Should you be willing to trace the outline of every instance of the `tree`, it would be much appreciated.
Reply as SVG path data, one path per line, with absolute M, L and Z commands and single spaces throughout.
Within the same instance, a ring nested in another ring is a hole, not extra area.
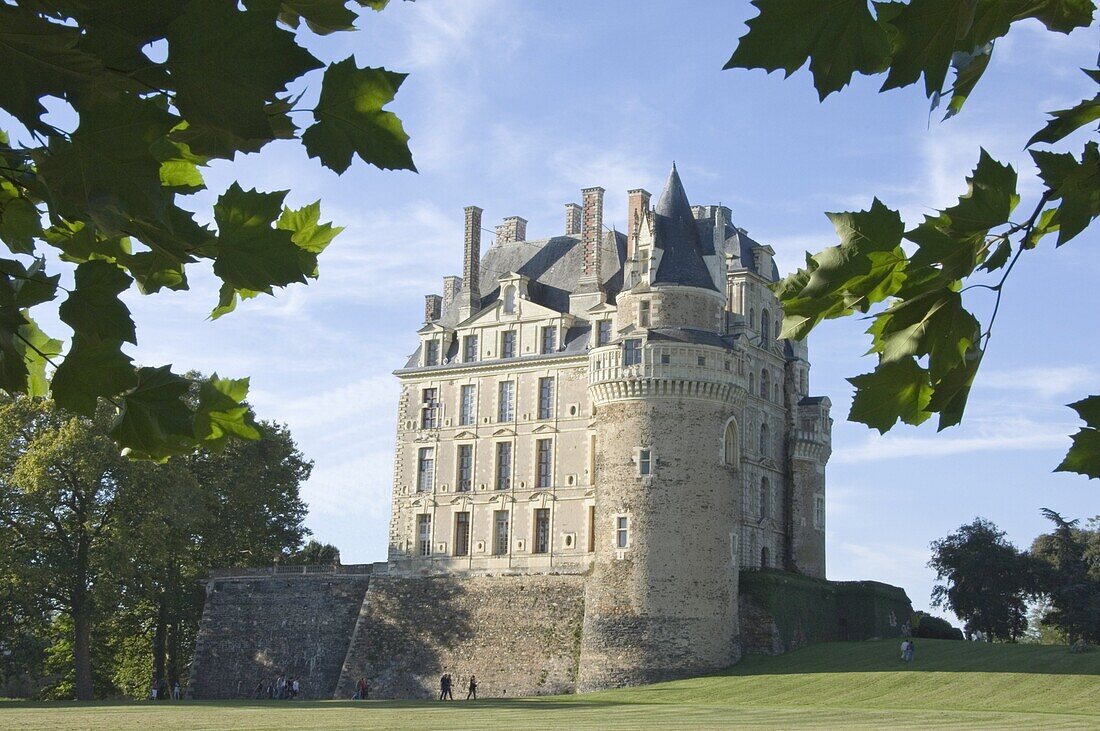
M 1041 591 L 1047 599 L 1048 607 L 1042 617 L 1042 623 L 1061 631 L 1071 643 L 1080 639 L 1100 644 L 1100 536 L 1100 530 L 1079 529 L 1079 521 L 1065 519 L 1053 510 L 1043 509 L 1043 514 L 1056 525 L 1053 533 L 1038 536 L 1031 550 L 1041 564 L 1040 581 Z
M 330 544 L 323 544 L 315 540 L 311 539 L 301 548 L 288 554 L 285 563 L 292 565 L 329 565 L 340 564 L 340 553 L 338 548 Z
M 989 639 L 1018 640 L 1026 628 L 1026 599 L 1033 591 L 1026 557 L 1005 539 L 1005 533 L 987 520 L 976 518 L 972 523 L 962 526 L 955 532 L 931 544 L 933 556 L 928 565 L 937 571 L 937 580 L 945 583 L 935 585 L 932 594 L 933 606 L 948 608 L 966 622 L 966 632 L 980 631 Z
M 837 230 L 839 244 L 806 258 L 806 266 L 775 285 L 785 312 L 782 337 L 802 339 L 823 320 L 871 312 L 871 351 L 879 356 L 874 371 L 848 379 L 856 389 L 849 418 L 885 433 L 899 421 L 917 425 L 938 413 L 940 430 L 959 423 L 992 332 L 1006 281 L 1024 253 L 1032 251 L 1049 235 L 1059 248 L 1081 234 L 1100 213 L 1100 147 L 1092 139 L 1077 153 L 1032 149 L 1044 190 L 1020 218 L 1012 216 L 1020 201 L 1016 171 L 981 151 L 966 192 L 957 203 L 911 227 L 876 197 L 868 210 L 827 214 Z M 788 77 L 807 62 L 821 100 L 846 86 L 854 74 L 886 74 L 882 92 L 923 81 L 934 112 L 946 99 L 946 119 L 958 114 L 991 61 L 996 44 L 1017 23 L 1034 18 L 1052 32 L 1065 33 L 1090 25 L 1096 8 L 1092 0 L 912 0 L 908 2 L 752 0 L 759 11 L 725 68 L 783 70 Z M 1070 404 L 1086 424 L 1074 437 L 1070 451 L 1057 469 L 1100 478 L 1100 394 Z M 1051 112 L 1049 122 L 1026 142 L 1028 147 L 1051 146 L 1100 117 L 1099 95 L 1068 109 Z M 964 294 L 982 291 L 995 297 L 989 321 L 983 324 L 964 306 Z M 1100 69 L 1086 67 L 1085 74 L 1100 84 Z
M 102 398 L 115 408 L 110 437 L 134 455 L 160 459 L 230 435 L 254 439 L 260 434 L 244 421 L 247 380 L 222 383 L 190 409 L 181 400 L 193 383 L 164 367 L 136 367 L 123 348 L 138 341 L 135 326 L 118 294 L 135 286 L 143 294 L 187 289 L 187 266 L 206 261 L 223 284 L 212 317 L 224 316 L 243 300 L 318 276 L 318 256 L 341 230 L 321 221 L 319 202 L 294 211 L 283 205 L 288 191 L 260 192 L 233 184 L 221 194 L 209 215 L 217 230 L 199 223 L 180 201 L 205 187 L 200 169 L 210 161 L 259 150 L 273 140 L 299 139 L 310 156 L 338 174 L 348 169 L 354 156 L 379 168 L 415 170 L 400 119 L 382 108 L 393 99 L 406 76 L 381 68 L 359 67 L 352 57 L 326 66 L 297 41 L 306 28 L 319 36 L 352 29 L 357 15 L 348 5 L 381 10 L 389 0 L 16 0 L 0 3 L 0 107 L 22 126 L 0 134 L 0 239 L 12 255 L 0 260 L 0 391 L 51 396 L 60 407 L 91 418 Z M 63 295 L 56 312 L 73 333 L 68 346 L 42 332 L 31 315 L 32 308 L 50 306 Z M 58 259 L 76 266 L 73 287 L 62 287 L 59 274 L 49 274 Z M 66 111 L 46 117 L 45 99 L 61 100 Z M 311 74 L 323 68 L 319 91 Z M 313 121 L 303 132 L 295 124 L 301 119 Z

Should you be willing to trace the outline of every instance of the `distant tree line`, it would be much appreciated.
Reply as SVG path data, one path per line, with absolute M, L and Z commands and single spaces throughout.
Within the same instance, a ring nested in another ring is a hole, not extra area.
M 257 441 L 233 440 L 159 463 L 124 457 L 108 433 L 113 414 L 105 404 L 91 418 L 63 411 L 47 400 L 22 397 L 0 400 L 0 695 L 85 699 L 123 695 L 145 696 L 154 677 L 185 683 L 205 594 L 200 580 L 211 568 L 280 563 L 331 563 L 340 559 L 334 548 L 312 541 L 304 546 L 306 507 L 298 492 L 313 466 L 299 451 L 286 427 L 268 422 L 256 423 L 262 437 Z
M 1083 527 L 1078 520 L 1067 520 L 1055 511 L 1043 509 L 1043 513 L 1054 525 L 1053 531 L 1037 536 L 1029 550 L 1019 550 L 1006 539 L 1004 531 L 988 520 L 979 517 L 931 545 L 933 556 L 928 566 L 936 570 L 938 583 L 932 591 L 933 606 L 948 608 L 965 622 L 967 636 L 979 634 L 986 639 L 1013 642 L 1024 640 L 1072 644 L 1076 642 L 1100 643 L 1100 516 L 1094 517 Z

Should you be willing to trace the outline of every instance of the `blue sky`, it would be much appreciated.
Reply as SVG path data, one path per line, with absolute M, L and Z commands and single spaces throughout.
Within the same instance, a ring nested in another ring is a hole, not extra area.
M 917 87 L 877 95 L 879 81 L 863 79 L 820 104 L 804 69 L 785 81 L 775 73 L 721 70 L 753 11 L 747 2 L 525 3 L 501 0 L 422 0 L 363 15 L 358 33 L 307 39 L 314 52 L 330 62 L 354 53 L 359 62 L 411 73 L 392 107 L 404 120 L 419 173 L 382 172 L 358 163 L 341 178 L 323 169 L 294 144 L 280 143 L 211 170 L 205 177 L 214 194 L 234 180 L 262 190 L 291 189 L 291 206 L 322 199 L 323 215 L 348 228 L 322 257 L 320 281 L 249 302 L 215 323 L 205 319 L 217 298 L 211 275 L 192 273 L 190 293 L 127 297 L 139 325 L 138 361 L 252 378 L 252 402 L 262 417 L 286 422 L 315 469 L 303 493 L 311 508 L 307 523 L 318 539 L 339 546 L 345 563 L 385 559 L 398 388 L 392 373 L 415 347 L 424 293 L 439 292 L 441 277 L 461 271 L 463 205 L 484 207 L 487 229 L 507 215 L 523 215 L 532 238 L 560 232 L 564 202 L 578 201 L 581 187 L 607 188 L 606 222 L 625 228 L 626 189 L 642 186 L 657 193 L 674 159 L 693 204 L 724 203 L 756 240 L 771 244 L 784 271 L 835 240 L 824 211 L 865 209 L 876 194 L 914 224 L 924 212 L 949 205 L 965 190 L 964 176 L 977 160 L 980 145 L 1021 171 L 1022 210 L 1033 206 L 1039 188 L 1023 144 L 1049 111 L 1094 94 L 1094 85 L 1076 68 L 1096 64 L 1096 27 L 1061 37 L 1029 23 L 998 43 L 992 66 L 961 116 L 941 125 Z M 1100 275 L 1096 228 L 1056 252 L 1051 240 L 1021 259 L 1006 290 L 995 332 L 962 427 L 936 434 L 934 424 L 897 428 L 885 438 L 845 419 L 852 394 L 845 378 L 871 369 L 863 321 L 828 322 L 810 337 L 812 391 L 832 398 L 836 422 L 828 482 L 828 575 L 834 579 L 876 579 L 904 586 L 918 609 L 927 607 L 933 578 L 926 566 L 929 542 L 979 515 L 992 519 L 1020 546 L 1046 528 L 1039 507 L 1082 518 L 1100 513 L 1100 482 L 1053 472 L 1077 423 L 1064 404 L 1100 390 L 1100 333 L 1094 289 Z M 991 298 L 981 290 L 966 293 L 974 310 L 988 315 Z M 196 210 L 210 204 L 213 193 L 194 197 Z

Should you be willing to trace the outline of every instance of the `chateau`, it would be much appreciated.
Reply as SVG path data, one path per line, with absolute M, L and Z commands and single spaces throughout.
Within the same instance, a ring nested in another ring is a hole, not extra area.
M 367 676 L 382 698 L 431 694 L 440 672 L 477 673 L 486 691 L 512 695 L 582 691 L 698 674 L 732 666 L 745 651 L 776 652 L 816 640 L 881 636 L 909 605 L 902 590 L 871 582 L 825 582 L 825 466 L 831 451 L 830 400 L 810 395 L 807 345 L 778 338 L 783 313 L 769 286 L 779 278 L 771 247 L 753 241 L 723 205 L 691 205 L 674 165 L 655 206 L 646 190 L 629 190 L 626 234 L 604 225 L 604 189 L 584 188 L 580 204 L 566 203 L 564 230 L 551 238 L 528 239 L 524 218 L 506 217 L 483 252 L 481 208 L 466 207 L 462 276 L 444 276 L 442 294 L 427 294 L 417 349 L 396 375 L 401 380 L 388 558 L 384 565 L 340 567 L 299 577 L 264 570 L 212 577 L 192 675 L 192 695 L 215 698 L 228 677 L 272 667 L 297 668 L 316 684 L 315 697 L 350 696 L 357 676 Z M 274 638 L 253 619 L 257 599 L 314 608 L 316 616 Z

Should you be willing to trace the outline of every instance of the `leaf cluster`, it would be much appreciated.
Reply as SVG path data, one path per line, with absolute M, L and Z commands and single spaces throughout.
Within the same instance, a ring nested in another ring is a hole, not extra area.
M 13 258 L 0 258 L 0 389 L 11 394 L 50 395 L 64 408 L 90 416 L 101 398 L 116 406 L 112 437 L 132 454 L 161 459 L 231 435 L 255 439 L 255 430 L 242 420 L 247 380 L 221 382 L 191 409 L 180 400 L 192 383 L 166 367 L 137 367 L 123 349 L 138 342 L 134 322 L 120 295 L 133 288 L 144 294 L 188 289 L 187 266 L 206 261 L 223 284 L 212 318 L 231 312 L 239 301 L 318 277 L 318 256 L 342 229 L 322 221 L 318 202 L 297 210 L 285 206 L 286 192 L 247 191 L 234 183 L 218 197 L 208 227 L 180 204 L 205 186 L 202 169 L 212 161 L 258 151 L 274 140 L 300 140 L 309 155 L 339 174 L 347 170 L 354 156 L 379 168 L 415 170 L 400 119 L 382 108 L 392 101 L 406 75 L 359 65 L 351 58 L 326 66 L 301 44 L 298 34 L 307 29 L 321 35 L 354 29 L 355 7 L 382 10 L 387 0 L 225 0 L 20 0 L 0 5 L 0 104 L 23 128 L 0 133 L 0 239 Z M 42 332 L 29 313 L 35 306 L 55 306 L 72 333 L 68 347 Z M 304 109 L 297 89 L 309 73 L 323 69 L 316 106 Z M 59 275 L 46 273 L 47 254 L 76 266 L 74 288 L 62 288 Z M 65 102 L 75 120 L 72 130 L 56 126 L 43 103 L 49 97 Z M 304 131 L 296 124 L 303 114 L 311 119 Z
M 871 354 L 878 356 L 875 370 L 849 379 L 856 390 L 849 418 L 885 432 L 899 422 L 917 425 L 938 414 L 940 430 L 959 423 L 991 335 L 1006 281 L 1022 252 L 1036 248 L 1045 236 L 1056 234 L 1055 248 L 1073 240 L 1100 215 L 1100 149 L 1090 140 L 1079 153 L 1031 150 L 1044 188 L 1036 206 L 1025 219 L 1012 218 L 1020 200 L 1016 171 L 982 151 L 958 202 L 908 229 L 896 212 L 875 199 L 867 211 L 829 213 L 840 242 L 806 259 L 806 265 L 774 287 L 785 311 L 782 337 L 802 339 L 823 320 L 861 314 L 870 318 Z M 1052 32 L 1065 33 L 1090 24 L 1096 8 L 1092 0 L 911 0 L 907 3 L 830 0 L 810 4 L 786 0 L 753 0 L 759 12 L 725 68 L 782 69 L 788 76 L 807 63 L 821 99 L 847 85 L 854 74 L 885 74 L 882 91 L 923 82 L 934 108 L 949 98 L 947 117 L 957 113 L 987 68 L 996 42 L 1017 22 L 1034 18 Z M 1092 397 L 1074 405 L 1087 422 L 1060 468 L 1100 478 L 1100 447 Z M 1050 122 L 1030 139 L 1028 146 L 1057 143 L 1100 117 L 1100 94 L 1071 108 L 1052 112 Z M 989 320 L 983 325 L 964 303 L 964 292 L 982 289 L 995 295 Z M 1099 85 L 1100 70 L 1084 70 Z M 950 68 L 955 68 L 954 85 L 946 85 Z

